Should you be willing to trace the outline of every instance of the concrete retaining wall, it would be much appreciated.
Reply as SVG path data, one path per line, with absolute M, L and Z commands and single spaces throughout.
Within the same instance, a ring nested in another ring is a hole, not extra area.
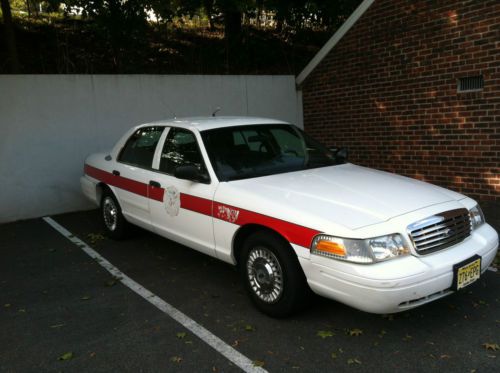
M 88 153 L 109 149 L 128 128 L 141 123 L 173 117 L 209 115 L 218 107 L 222 107 L 218 115 L 246 115 L 270 117 L 293 122 L 302 127 L 302 107 L 295 88 L 294 76 L 192 76 L 172 75 L 5 75 L 0 77 L 0 223 L 46 215 L 86 209 L 92 206 L 81 196 L 79 182 L 85 157 Z

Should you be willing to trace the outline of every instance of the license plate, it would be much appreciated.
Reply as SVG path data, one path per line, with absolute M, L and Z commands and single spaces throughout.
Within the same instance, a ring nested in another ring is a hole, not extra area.
M 454 286 L 455 290 L 459 290 L 471 284 L 476 281 L 480 278 L 481 270 L 481 257 L 477 255 L 469 259 L 454 266 Z

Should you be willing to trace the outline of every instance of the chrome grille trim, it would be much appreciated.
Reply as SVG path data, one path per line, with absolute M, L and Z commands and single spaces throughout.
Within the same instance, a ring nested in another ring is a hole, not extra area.
M 444 249 L 461 242 L 471 234 L 471 225 L 469 212 L 466 208 L 447 211 L 439 214 L 434 215 L 416 222 L 407 227 L 407 231 L 412 242 L 418 254 L 424 255 Z

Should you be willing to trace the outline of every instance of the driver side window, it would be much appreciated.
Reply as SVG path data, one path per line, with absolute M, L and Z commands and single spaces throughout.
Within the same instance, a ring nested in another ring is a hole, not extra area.
M 175 169 L 180 166 L 193 165 L 202 173 L 206 173 L 206 170 L 201 153 L 199 149 L 195 135 L 190 131 L 185 129 L 172 127 L 167 135 L 162 151 L 160 161 L 159 170 L 170 175 L 174 175 Z

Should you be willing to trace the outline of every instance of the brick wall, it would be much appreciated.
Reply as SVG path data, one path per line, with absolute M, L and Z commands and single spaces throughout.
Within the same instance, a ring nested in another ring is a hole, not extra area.
M 445 1 L 376 0 L 367 11 L 303 83 L 304 123 L 307 131 L 328 145 L 347 146 L 350 151 L 350 160 L 354 163 L 398 173 L 420 179 L 458 191 L 478 199 L 500 201 L 500 4 L 499 0 Z M 457 93 L 457 78 L 479 75 L 484 76 L 484 91 L 470 93 Z

